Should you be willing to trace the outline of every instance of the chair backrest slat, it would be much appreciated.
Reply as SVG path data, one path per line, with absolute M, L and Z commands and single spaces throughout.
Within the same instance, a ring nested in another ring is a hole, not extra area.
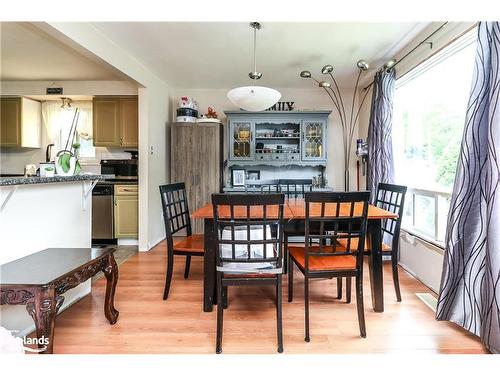
M 279 180 L 267 180 L 251 181 L 247 181 L 245 185 L 245 192 L 248 193 L 262 194 L 271 193 L 279 193 L 280 191 Z
M 279 179 L 280 192 L 284 192 L 287 198 L 302 198 L 306 192 L 312 192 L 312 179 Z
M 165 228 L 167 237 L 172 235 L 184 229 L 185 229 L 187 235 L 191 235 L 192 233 L 191 223 L 187 198 L 185 183 L 181 182 L 179 183 L 173 183 L 159 186 L 160 191 Z
M 305 194 L 306 213 L 305 232 L 305 265 L 308 270 L 309 256 L 330 256 L 351 255 L 356 256 L 357 263 L 360 267 L 363 260 L 369 197 L 369 192 L 311 192 Z M 312 250 L 311 245 L 314 241 L 319 243 L 318 250 Z M 316 227 L 319 223 L 319 232 L 309 230 Z
M 392 239 L 392 249 L 396 252 L 399 242 L 399 237 L 404 208 L 404 204 L 407 187 L 405 186 L 383 183 L 379 183 L 377 189 L 376 198 L 374 204 L 379 207 L 398 215 L 397 218 L 382 219 L 382 231 Z
M 214 218 L 214 235 L 216 246 L 216 267 L 227 267 L 230 263 L 246 264 L 268 262 L 278 269 L 282 267 L 282 249 L 283 227 L 284 195 L 279 193 L 272 194 L 258 194 L 254 195 L 240 194 L 213 194 L 212 199 Z M 228 227 L 232 235 L 227 237 Z M 229 246 L 231 247 L 231 251 L 227 252 Z

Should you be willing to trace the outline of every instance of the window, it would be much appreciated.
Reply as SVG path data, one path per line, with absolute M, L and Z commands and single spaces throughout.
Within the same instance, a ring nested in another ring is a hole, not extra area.
M 444 241 L 448 209 L 455 176 L 472 79 L 475 49 L 476 30 L 472 30 L 397 80 L 394 107 L 393 144 L 396 182 L 408 186 L 408 190 L 405 212 L 402 225 L 404 229 L 441 245 Z
M 81 144 L 78 153 L 80 158 L 95 158 L 95 150 L 92 139 L 92 101 L 73 101 L 71 110 L 61 108 L 61 101 L 47 101 L 42 104 L 42 113 L 45 125 L 48 130 L 51 140 L 55 145 L 55 150 L 60 150 L 65 149 L 74 114 L 74 108 L 79 108 L 80 112 L 78 120 L 77 131 L 75 135 L 74 143 Z

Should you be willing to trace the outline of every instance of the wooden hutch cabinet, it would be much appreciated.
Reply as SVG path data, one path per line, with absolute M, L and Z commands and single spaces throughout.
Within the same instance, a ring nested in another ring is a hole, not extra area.
M 229 156 L 229 166 L 240 165 L 245 166 L 258 165 L 279 166 L 286 165 L 309 166 L 325 166 L 327 158 L 327 129 L 328 117 L 331 111 L 263 112 L 227 111 L 227 136 Z
M 211 194 L 222 192 L 223 178 L 223 125 L 218 123 L 183 123 L 177 122 L 170 125 L 170 139 L 171 159 L 170 182 L 185 182 L 189 208 L 191 212 L 211 202 Z M 193 233 L 203 233 L 203 219 L 192 220 L 192 227 Z

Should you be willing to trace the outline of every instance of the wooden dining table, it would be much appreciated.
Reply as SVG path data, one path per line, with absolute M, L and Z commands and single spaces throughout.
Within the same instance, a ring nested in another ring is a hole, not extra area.
M 368 236 L 367 243 L 370 243 L 369 269 L 372 303 L 373 308 L 375 312 L 384 312 L 383 284 L 382 253 L 382 219 L 397 218 L 398 215 L 373 205 L 369 205 L 368 212 L 367 232 Z M 206 313 L 212 311 L 214 303 L 216 303 L 216 272 L 215 261 L 216 263 L 215 243 L 213 235 L 213 207 L 210 202 L 192 213 L 192 219 L 204 219 L 204 298 L 203 309 Z M 301 224 L 305 221 L 305 201 L 301 198 L 290 198 L 285 201 L 283 217 L 285 222 L 285 227 Z M 255 219 L 262 218 L 262 211 L 255 207 L 250 212 L 251 217 Z M 349 203 L 341 203 L 340 216 L 344 210 L 347 215 L 349 211 Z M 220 217 L 229 216 L 229 207 L 225 213 L 224 207 L 219 207 L 219 213 Z M 362 204 L 355 205 L 354 214 L 361 214 Z M 247 210 L 241 207 L 241 217 L 244 218 Z M 267 217 L 273 217 L 273 210 L 267 211 Z M 235 206 L 235 218 L 238 218 L 238 208 Z M 328 204 L 325 213 L 328 217 Z

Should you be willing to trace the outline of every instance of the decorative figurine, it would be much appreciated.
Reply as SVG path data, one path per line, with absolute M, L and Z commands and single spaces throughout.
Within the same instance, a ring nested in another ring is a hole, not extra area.
M 218 117 L 216 112 L 212 107 L 208 107 L 208 111 L 205 115 L 206 118 L 210 118 L 217 119 Z

